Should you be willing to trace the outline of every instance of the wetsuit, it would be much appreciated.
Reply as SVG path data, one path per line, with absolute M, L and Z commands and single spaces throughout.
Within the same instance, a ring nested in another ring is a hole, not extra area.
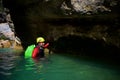
M 47 48 L 49 45 L 49 43 L 45 44 L 46 43 L 38 43 L 34 49 L 32 55 L 33 58 L 39 57 L 43 58 L 41 57 L 44 57 L 44 48 Z

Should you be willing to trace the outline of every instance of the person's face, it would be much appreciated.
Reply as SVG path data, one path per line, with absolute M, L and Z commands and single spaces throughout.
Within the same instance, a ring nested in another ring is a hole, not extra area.
M 39 44 L 40 46 L 44 46 L 45 43 L 44 42 L 40 42 Z

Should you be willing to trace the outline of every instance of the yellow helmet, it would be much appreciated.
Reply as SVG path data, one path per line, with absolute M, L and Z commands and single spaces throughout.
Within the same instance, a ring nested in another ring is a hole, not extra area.
M 40 42 L 44 42 L 46 40 L 42 37 L 39 37 L 36 39 L 37 43 Z

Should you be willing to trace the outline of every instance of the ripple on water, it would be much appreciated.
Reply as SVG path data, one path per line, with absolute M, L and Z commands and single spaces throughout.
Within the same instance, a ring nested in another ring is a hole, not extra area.
M 1 75 L 4 76 L 12 75 L 11 70 L 15 68 L 16 64 L 15 66 L 15 59 L 19 56 L 15 56 L 14 52 L 15 51 L 9 48 L 4 48 L 0 49 L 0 77 Z
M 68 56 L 53 54 L 47 59 L 38 59 L 38 60 L 30 58 L 26 59 L 19 56 L 17 56 L 12 53 L 8 51 L 9 52 L 2 53 L 2 56 L 0 56 L 0 80 L 34 80 L 74 80 L 72 79 L 77 80 L 120 80 L 120 70 L 112 69 L 105 65 L 100 63 L 100 64 L 96 62 L 93 62 L 81 59 L 75 58 Z M 10 78 L 5 78 L 8 77 Z

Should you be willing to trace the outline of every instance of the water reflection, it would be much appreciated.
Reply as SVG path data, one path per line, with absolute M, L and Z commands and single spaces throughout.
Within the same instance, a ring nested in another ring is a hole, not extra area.
M 47 58 L 35 58 L 37 59 L 31 58 L 25 59 L 26 63 L 25 64 L 25 70 L 34 70 L 36 72 L 40 72 L 44 66 L 44 64 L 45 64 L 49 62 L 49 59 Z
M 2 53 L 0 53 L 0 80 L 74 80 L 72 79 L 79 80 L 120 80 L 120 74 L 119 69 L 113 69 L 115 68 L 102 64 L 104 63 L 100 63 L 93 61 L 89 61 L 75 57 L 73 55 L 71 56 L 67 55 L 69 56 L 54 54 L 53 53 L 50 57 L 44 58 L 35 59 L 31 58 L 25 58 L 22 56 L 17 56 L 12 53 L 8 50 L 8 52 Z
M 12 53 L 15 52 L 11 49 L 0 49 L 0 76 L 1 80 L 6 80 L 7 78 L 8 77 L 12 75 L 12 71 L 16 66 L 16 62 L 15 64 L 16 59 L 20 56 L 14 56 L 16 55 Z
M 24 58 L 24 56 L 14 55 L 18 53 L 15 52 L 11 49 L 0 49 L 0 80 L 9 80 L 7 79 L 12 80 L 26 80 L 27 77 L 28 80 L 32 80 L 36 79 L 37 80 L 38 78 L 41 79 L 39 75 L 43 73 L 42 72 L 41 70 L 43 69 L 45 63 L 49 61 L 48 60 L 47 58 L 39 59 L 27 58 L 29 59 Z

